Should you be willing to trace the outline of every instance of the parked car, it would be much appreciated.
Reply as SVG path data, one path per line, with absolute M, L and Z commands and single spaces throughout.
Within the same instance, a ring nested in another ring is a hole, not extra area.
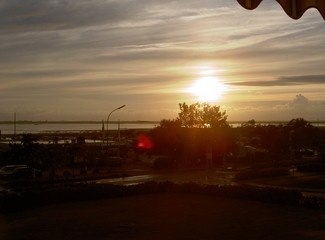
M 110 167 L 120 167 L 122 164 L 122 158 L 118 157 L 110 157 L 106 160 L 105 164 Z
M 32 168 L 27 165 L 6 165 L 0 169 L 0 177 L 6 179 L 30 179 L 34 178 L 39 177 L 43 174 L 42 173 L 40 170 L 33 168 Z
M 26 165 L 5 165 L 7 166 L 2 166 L 4 167 L 0 168 L 0 177 L 2 178 L 6 178 L 10 176 L 12 173 L 13 175 L 13 173 L 16 168 L 25 167 L 29 167 Z

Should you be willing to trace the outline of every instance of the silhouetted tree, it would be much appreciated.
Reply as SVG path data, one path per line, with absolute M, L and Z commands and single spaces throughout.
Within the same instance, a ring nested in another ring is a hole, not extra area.
M 307 128 L 312 127 L 311 123 L 302 118 L 297 118 L 290 120 L 287 125 L 287 127 L 294 129 L 305 128 Z
M 151 133 L 154 143 L 154 151 L 159 154 L 162 154 L 169 157 L 171 159 L 179 162 L 181 160 L 176 157 L 181 155 L 180 154 L 182 147 L 182 132 L 183 132 L 179 121 L 177 120 L 168 120 L 164 119 L 162 120 L 161 120 L 160 124 L 157 128 L 153 129 L 152 134 Z
M 219 106 L 214 106 L 207 103 L 200 103 L 199 102 L 189 105 L 185 103 L 180 103 L 179 105 L 180 109 L 180 113 L 178 115 L 177 121 L 179 121 L 182 126 L 188 128 L 195 128 L 193 127 L 202 128 L 212 128 L 223 127 L 228 126 L 226 112 L 221 112 Z
M 261 126 L 256 124 L 255 120 L 253 119 L 242 123 L 239 129 L 240 135 L 245 138 L 245 145 L 251 145 L 257 147 L 260 145 L 259 140 L 261 133 Z
M 166 119 L 164 119 L 160 121 L 160 123 L 159 127 L 163 129 L 176 129 L 181 127 L 181 123 L 178 119 L 174 120 Z
M 253 119 L 250 120 L 246 122 L 243 122 L 241 125 L 241 127 L 249 127 L 254 128 L 256 125 L 256 121 Z
M 155 143 L 155 150 L 159 153 L 166 155 L 178 162 L 182 162 L 183 165 L 196 165 L 204 163 L 207 157 L 207 154 L 211 154 L 216 158 L 221 159 L 224 154 L 231 149 L 234 143 L 230 128 L 227 122 L 227 117 L 226 113 L 220 111 L 220 107 L 210 105 L 207 103 L 196 103 L 189 105 L 184 103 L 179 104 L 180 112 L 175 120 L 162 120 L 159 127 L 155 128 L 152 133 L 152 136 Z
M 39 160 L 39 155 L 40 151 L 38 147 L 39 147 L 39 144 L 37 143 L 38 139 L 37 137 L 32 135 L 33 134 L 24 134 L 22 137 L 21 141 L 22 149 L 23 157 L 22 155 L 23 161 L 24 163 L 32 167 L 35 167 L 35 164 L 37 164 Z
M 311 125 L 311 123 L 307 121 L 302 118 L 295 118 L 297 119 L 292 119 L 287 125 L 288 130 L 290 133 L 290 145 L 295 151 L 299 150 L 303 148 L 315 148 L 313 147 L 317 145 L 317 137 L 319 129 Z

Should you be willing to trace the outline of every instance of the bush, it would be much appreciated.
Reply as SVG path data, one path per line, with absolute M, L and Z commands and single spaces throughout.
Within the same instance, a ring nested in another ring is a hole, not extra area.
M 306 197 L 302 199 L 300 203 L 301 205 L 302 206 L 310 208 L 325 208 L 325 200 L 324 198 L 316 197 Z
M 289 174 L 289 169 L 285 168 L 266 168 L 262 169 L 255 169 L 245 170 L 240 172 L 236 174 L 235 179 L 237 181 L 242 180 L 255 179 L 260 178 L 264 178 L 280 176 L 288 176 Z
M 72 175 L 70 171 L 66 171 L 66 169 L 63 173 L 63 176 L 66 177 L 70 177 Z
M 301 165 L 297 166 L 297 171 L 302 172 L 325 172 L 325 164 L 317 164 L 313 163 L 315 164 L 311 164 Z
M 168 169 L 173 167 L 173 161 L 171 159 L 163 157 L 158 157 L 160 158 L 155 159 L 153 164 L 153 168 L 158 169 Z
M 274 188 L 263 188 L 241 185 L 235 186 L 202 185 L 194 182 L 179 184 L 171 182 L 152 182 L 154 181 L 135 185 L 126 186 L 114 185 L 100 185 L 96 184 L 86 185 L 75 185 L 65 186 L 58 189 L 45 190 L 41 191 L 28 191 L 20 193 L 5 193 L 0 199 L 0 211 L 13 211 L 22 210 L 27 208 L 40 206 L 48 204 L 52 204 L 75 201 L 95 200 L 107 198 L 123 197 L 128 196 L 144 194 L 151 194 L 169 192 L 192 194 L 207 195 L 221 197 L 240 199 L 255 200 L 264 202 L 300 206 L 314 208 L 325 208 L 325 199 L 316 197 L 303 197 L 299 191 Z

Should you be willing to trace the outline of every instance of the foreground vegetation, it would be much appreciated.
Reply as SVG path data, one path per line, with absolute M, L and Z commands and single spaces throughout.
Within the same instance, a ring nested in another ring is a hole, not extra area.
M 155 147 L 151 152 L 165 156 L 170 160 L 172 165 L 188 165 L 192 166 L 199 165 L 205 165 L 219 167 L 231 166 L 235 168 L 249 167 L 254 168 L 287 167 L 298 166 L 314 164 L 314 160 L 323 165 L 325 161 L 325 130 L 313 126 L 307 121 L 301 118 L 293 119 L 284 125 L 262 125 L 255 122 L 255 120 L 250 120 L 239 127 L 234 128 L 228 125 L 226 112 L 221 112 L 219 107 L 196 103 L 188 106 L 184 103 L 180 105 L 180 111 L 179 115 L 176 119 L 168 120 L 162 120 L 159 127 L 153 130 L 151 134 Z
M 216 196 L 221 197 L 261 201 L 271 203 L 300 206 L 315 208 L 325 208 L 325 199 L 316 197 L 305 197 L 298 191 L 275 188 L 244 186 L 246 185 L 234 186 L 203 185 L 195 183 L 190 183 L 178 184 L 171 182 L 148 182 L 140 184 L 127 186 L 89 184 L 83 185 L 79 184 L 67 185 L 51 189 L 36 189 L 19 192 L 3 192 L 0 201 L 0 211 L 18 211 L 32 207 L 38 207 L 44 205 L 75 201 L 96 200 L 106 198 L 125 197 L 127 196 L 168 192 Z

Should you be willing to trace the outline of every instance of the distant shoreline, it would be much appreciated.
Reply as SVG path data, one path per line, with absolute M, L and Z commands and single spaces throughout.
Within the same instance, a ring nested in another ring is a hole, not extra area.
M 16 125 L 17 124 L 102 124 L 102 121 L 16 121 Z M 158 124 L 161 122 L 159 121 L 119 121 L 122 124 Z M 15 122 L 13 121 L 0 121 L 0 124 L 14 124 Z M 118 121 L 113 121 L 109 121 L 109 123 L 118 123 Z M 103 122 L 106 123 L 106 121 Z
M 16 125 L 17 124 L 102 124 L 102 121 L 16 121 Z M 161 122 L 159 121 L 148 121 L 144 120 L 144 121 L 139 120 L 137 121 L 109 121 L 109 123 L 116 123 L 120 122 L 120 124 L 158 124 Z M 256 124 L 275 124 L 277 125 L 282 124 L 286 124 L 290 121 L 255 121 Z M 325 124 L 325 120 L 321 120 L 323 121 L 308 121 L 312 124 Z M 239 124 L 247 122 L 248 121 L 228 121 L 229 124 Z M 15 122 L 13 121 L 0 121 L 0 124 L 14 124 Z M 106 121 L 103 122 L 106 123 Z

